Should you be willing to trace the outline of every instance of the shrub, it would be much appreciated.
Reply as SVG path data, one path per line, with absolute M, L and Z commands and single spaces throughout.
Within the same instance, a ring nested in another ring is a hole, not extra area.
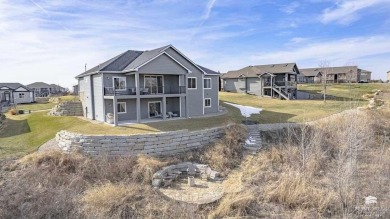
M 12 109 L 8 112 L 12 115 L 17 115 L 18 111 L 16 109 Z

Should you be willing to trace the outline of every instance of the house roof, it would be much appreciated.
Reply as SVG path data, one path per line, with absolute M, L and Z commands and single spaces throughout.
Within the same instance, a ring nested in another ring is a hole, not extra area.
M 27 87 L 32 88 L 49 88 L 52 86 L 48 84 L 43 82 L 34 82 L 34 83 L 27 85 Z
M 220 75 L 220 73 L 209 69 L 205 67 L 198 65 L 197 66 L 199 67 L 205 72 L 208 74 L 213 75 Z
M 339 67 L 332 67 L 320 68 L 322 67 L 314 68 L 310 68 L 300 69 L 300 71 L 303 75 L 308 76 L 315 76 L 319 73 L 325 71 L 322 69 L 328 69 L 328 74 L 334 74 L 347 73 L 351 71 L 356 72 L 357 72 L 358 69 L 357 66 L 341 66 Z
M 317 74 L 321 74 L 320 68 L 308 68 L 304 69 L 300 69 L 300 73 L 304 76 L 309 77 L 315 77 L 319 75 Z
M 27 87 L 19 83 L 0 83 L 0 88 L 3 87 L 7 87 L 13 90 L 15 90 L 20 87 L 22 87 L 30 91 L 31 90 Z
M 76 77 L 77 78 L 96 73 L 103 71 L 126 72 L 134 70 L 146 63 L 152 60 L 156 57 L 164 53 L 165 49 L 172 48 L 181 54 L 180 52 L 171 45 L 167 45 L 156 49 L 144 51 L 129 50 L 114 57 L 84 72 Z M 206 74 L 218 74 L 218 73 L 206 68 L 202 67 L 198 65 L 194 64 L 196 67 Z M 183 55 L 183 57 L 187 59 L 191 62 L 188 58 Z
M 282 64 L 272 64 L 264 65 L 248 66 L 242 69 L 233 71 L 230 71 L 222 75 L 221 78 L 238 78 L 243 75 L 246 77 L 257 77 L 261 74 L 267 73 L 276 74 L 289 73 L 294 72 L 295 67 L 297 69 L 296 63 L 284 63 Z M 299 75 L 299 70 L 298 73 Z

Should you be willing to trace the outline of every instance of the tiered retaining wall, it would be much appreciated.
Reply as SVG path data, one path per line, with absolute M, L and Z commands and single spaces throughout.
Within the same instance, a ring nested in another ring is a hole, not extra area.
M 58 116 L 83 116 L 83 111 L 81 102 L 77 101 L 75 102 L 63 102 L 53 107 L 49 113 L 49 115 Z
M 225 133 L 225 127 L 214 128 L 190 132 L 187 130 L 150 134 L 120 136 L 106 135 L 88 135 L 72 133 L 67 131 L 61 131 L 57 133 L 56 140 L 59 146 L 62 150 L 67 152 L 76 151 L 80 151 L 87 154 L 95 156 L 99 155 L 116 156 L 126 156 L 138 154 L 148 154 L 154 156 L 164 156 L 177 154 L 192 150 L 201 148 L 214 142 L 221 138 Z

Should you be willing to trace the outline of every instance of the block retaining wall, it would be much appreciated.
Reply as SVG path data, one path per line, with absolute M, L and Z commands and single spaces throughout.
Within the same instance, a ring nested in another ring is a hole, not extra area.
M 77 101 L 73 102 L 68 101 L 70 102 L 63 102 L 53 107 L 49 113 L 49 115 L 56 116 L 83 116 L 83 110 L 81 102 Z
M 57 133 L 56 140 L 60 148 L 65 152 L 78 151 L 94 156 L 102 155 L 113 156 L 126 156 L 140 154 L 146 154 L 154 156 L 162 156 L 173 155 L 200 148 L 215 142 L 219 139 L 224 136 L 226 127 L 219 127 L 196 131 L 181 130 L 179 131 L 137 135 L 87 135 L 74 133 L 66 131 L 61 131 Z

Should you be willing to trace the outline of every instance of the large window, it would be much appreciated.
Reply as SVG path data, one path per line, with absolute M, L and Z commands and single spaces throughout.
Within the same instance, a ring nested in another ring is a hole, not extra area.
M 144 84 L 145 90 L 143 91 L 149 94 L 160 94 L 164 93 L 163 84 L 163 76 L 161 75 L 145 75 L 144 78 Z
M 204 78 L 204 89 L 211 89 L 212 88 L 211 85 L 211 78 Z
M 192 77 L 190 78 L 188 78 L 188 89 L 197 89 L 196 80 L 197 82 L 196 78 Z
M 25 98 L 25 94 L 23 93 L 19 93 L 19 97 L 20 99 L 24 99 Z
M 126 90 L 126 78 L 124 77 L 115 77 L 113 78 L 114 88 L 116 90 Z
M 205 98 L 204 101 L 204 106 L 207 107 L 211 107 L 211 98 Z
M 117 110 L 118 114 L 122 114 L 126 113 L 126 103 L 124 102 L 118 102 L 117 105 Z

